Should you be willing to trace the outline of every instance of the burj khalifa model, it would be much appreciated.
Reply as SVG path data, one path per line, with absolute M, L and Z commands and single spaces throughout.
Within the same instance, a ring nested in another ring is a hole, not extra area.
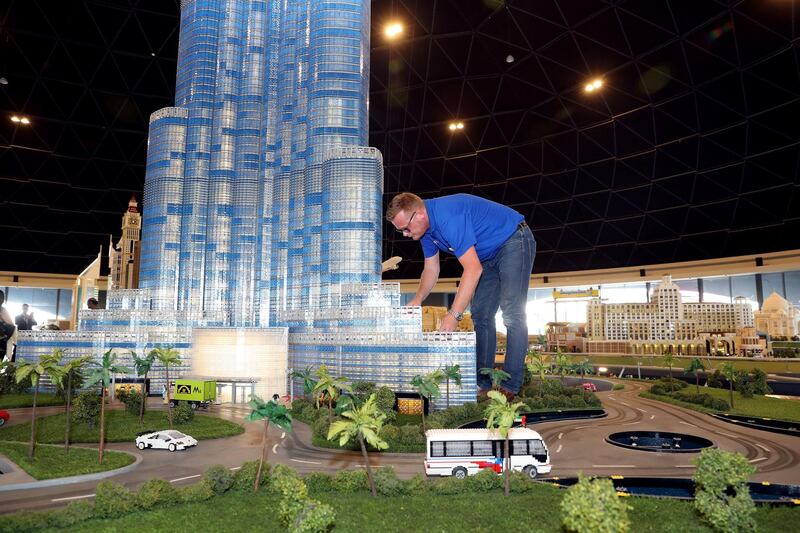
M 143 206 L 140 285 L 137 291 L 111 291 L 107 311 L 82 311 L 79 331 L 130 336 L 134 348 L 171 341 L 183 351 L 187 372 L 192 371 L 192 331 L 205 328 L 285 328 L 289 368 L 327 365 L 332 373 L 407 391 L 412 375 L 450 364 L 460 364 L 465 380 L 452 398 L 456 404 L 475 400 L 474 333 L 421 333 L 421 309 L 400 306 L 399 283 L 381 283 L 382 154 L 367 146 L 370 0 L 182 0 L 175 106 L 158 110 L 151 115 Z M 114 343 L 95 342 L 97 351 Z

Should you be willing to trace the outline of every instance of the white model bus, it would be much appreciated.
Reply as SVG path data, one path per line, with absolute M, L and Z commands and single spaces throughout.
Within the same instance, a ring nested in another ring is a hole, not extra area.
M 426 432 L 427 440 L 425 466 L 426 476 L 453 476 L 462 479 L 469 475 L 473 475 L 486 468 L 490 468 L 499 473 L 503 471 L 503 462 L 504 441 L 498 430 L 482 429 L 433 429 Z M 532 479 L 541 474 L 549 473 L 551 469 L 548 449 L 541 437 L 536 431 L 523 427 L 509 429 L 510 467 L 512 471 L 522 471 Z

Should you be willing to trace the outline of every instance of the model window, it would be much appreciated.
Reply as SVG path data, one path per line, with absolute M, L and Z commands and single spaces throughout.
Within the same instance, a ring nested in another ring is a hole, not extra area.
M 530 447 L 530 451 L 531 455 L 542 455 L 546 454 L 545 448 L 543 442 L 540 440 L 530 440 L 528 442 Z
M 528 455 L 528 450 L 527 441 L 523 440 L 513 440 L 510 442 L 511 448 L 511 455 Z
M 473 441 L 472 443 L 474 456 L 493 456 L 492 441 Z
M 457 456 L 471 456 L 471 445 L 470 441 L 448 441 L 446 444 L 446 456 L 450 457 Z
M 444 457 L 444 442 L 431 442 L 431 457 Z

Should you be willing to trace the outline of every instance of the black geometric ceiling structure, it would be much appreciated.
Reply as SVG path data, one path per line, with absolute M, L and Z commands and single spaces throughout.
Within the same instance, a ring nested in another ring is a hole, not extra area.
M 672 262 L 767 252 L 800 247 L 800 124 L 800 9 L 795 2 L 684 0 L 643 1 L 467 0 L 381 0 L 373 2 L 369 143 L 382 151 L 385 165 L 385 200 L 406 189 L 427 197 L 466 191 L 512 206 L 525 215 L 538 241 L 535 273 Z M 9 81 L 0 90 L 0 270 L 78 273 L 119 228 L 121 215 L 132 192 L 142 197 L 148 114 L 173 103 L 179 9 L 177 0 L 81 1 L 10 0 L 0 10 L 0 75 Z M 419 277 L 422 255 L 419 246 L 384 226 L 384 259 L 397 254 L 405 259 L 387 278 Z M 403 38 L 391 44 L 382 37 L 383 24 L 396 18 L 406 26 Z M 442 276 L 457 277 L 461 267 L 450 257 L 442 263 Z M 583 86 L 594 76 L 605 80 L 601 90 L 586 94 Z M 33 124 L 26 128 L 7 119 L 13 113 L 29 116 Z M 446 125 L 457 118 L 465 128 L 452 134 Z

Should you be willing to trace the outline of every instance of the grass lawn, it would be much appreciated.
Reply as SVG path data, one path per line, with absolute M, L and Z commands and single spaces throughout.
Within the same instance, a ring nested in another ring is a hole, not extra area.
M 169 427 L 163 410 L 145 412 L 144 425 L 139 425 L 137 416 L 132 415 L 123 410 L 108 410 L 106 414 L 106 442 L 134 441 L 137 433 L 146 430 L 161 430 Z M 199 440 L 211 439 L 236 435 L 244 432 L 244 428 L 232 422 L 205 415 L 195 415 L 194 420 L 188 424 L 176 425 L 175 428 Z M 65 413 L 38 419 L 36 424 L 37 442 L 54 444 L 63 443 L 65 430 Z M 90 430 L 85 424 L 73 422 L 71 431 L 72 435 L 71 441 L 78 443 L 99 443 L 99 425 Z M 30 422 L 13 426 L 0 428 L 0 440 L 25 442 L 30 436 Z
M 774 359 L 768 360 L 760 359 L 725 357 L 711 358 L 703 356 L 699 357 L 706 367 L 706 372 L 711 373 L 725 362 L 732 362 L 736 368 L 744 370 L 751 370 L 758 367 L 767 373 L 800 373 L 800 359 Z M 654 355 L 639 355 L 633 354 L 624 356 L 580 354 L 569 354 L 575 362 L 587 358 L 595 365 L 622 365 L 626 367 L 626 374 L 636 370 L 637 362 L 641 361 L 642 366 L 668 368 L 663 362 L 663 357 Z M 682 375 L 682 369 L 688 366 L 693 356 L 675 356 L 675 362 L 673 366 L 674 376 Z
M 7 409 L 16 408 L 31 407 L 33 402 L 33 393 L 11 394 L 0 394 L 0 408 Z M 37 407 L 60 405 L 64 405 L 64 399 L 58 398 L 55 394 L 43 393 L 37 394 Z
M 63 446 L 37 445 L 33 461 L 27 459 L 28 443 L 8 442 L 0 441 L 0 452 L 37 480 L 42 480 L 107 471 L 123 467 L 134 462 L 135 458 L 129 454 L 105 450 L 103 464 L 98 464 L 98 450 L 90 449 L 71 447 L 68 455 L 64 455 Z
M 800 421 L 800 401 L 754 396 L 750 398 L 743 398 L 740 393 L 734 391 L 734 407 L 727 413 L 730 414 L 796 421 Z M 640 396 L 678 405 L 695 410 L 708 413 L 718 412 L 700 405 L 680 401 L 667 397 L 643 392 Z M 700 392 L 709 394 L 715 397 L 729 401 L 729 390 L 707 387 L 700 387 Z M 695 386 L 688 386 L 684 391 L 695 391 Z
M 560 532 L 561 513 L 559 505 L 565 491 L 547 486 L 541 486 L 526 494 L 514 494 L 505 498 L 501 491 L 447 496 L 429 495 L 372 498 L 366 493 L 311 493 L 311 497 L 332 505 L 336 512 L 336 532 L 380 531 L 384 532 L 447 531 Z M 132 514 L 118 519 L 94 519 L 77 525 L 65 531 L 115 531 L 158 532 L 172 530 L 179 523 L 182 529 L 276 532 L 285 530 L 278 522 L 278 498 L 262 490 L 256 494 L 230 493 L 207 502 L 188 504 Z M 630 514 L 632 532 L 711 532 L 696 516 L 691 502 L 631 497 L 626 500 L 633 508 Z M 786 532 L 787 525 L 800 519 L 800 507 L 759 507 L 756 514 L 757 529 L 762 532 Z

